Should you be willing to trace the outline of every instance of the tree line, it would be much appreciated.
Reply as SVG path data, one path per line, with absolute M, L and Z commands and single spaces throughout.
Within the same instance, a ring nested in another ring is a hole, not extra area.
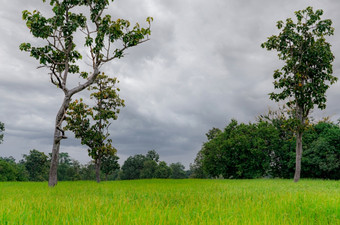
M 287 125 L 287 121 L 284 117 L 278 116 L 271 117 L 267 116 L 260 116 L 256 122 L 250 123 L 240 123 L 235 120 L 231 120 L 223 130 L 216 128 L 212 128 L 206 135 L 208 140 L 203 145 L 197 155 L 194 163 L 190 165 L 193 178 L 208 178 L 219 177 L 237 179 L 247 179 L 268 177 L 269 178 L 293 178 L 295 169 L 295 162 L 296 156 L 295 152 L 296 140 L 294 133 Z M 326 120 L 309 125 L 304 132 L 302 166 L 301 174 L 305 178 L 340 179 L 340 121 L 336 123 Z
M 150 150 L 146 155 L 140 154 L 128 157 L 121 168 L 118 162 L 118 156 L 114 155 L 103 157 L 100 169 L 100 176 L 102 180 L 129 180 L 136 179 L 159 178 L 164 178 L 181 179 L 189 177 L 189 171 L 184 171 L 185 167 L 180 163 L 173 163 L 168 166 L 166 162 L 162 161 L 159 161 L 159 154 L 154 150 Z M 48 179 L 51 160 L 51 154 L 47 155 L 43 152 L 33 149 L 27 155 L 23 155 L 23 159 L 18 162 L 12 157 L 0 157 L 0 181 L 47 181 Z M 57 174 L 60 181 L 93 180 L 97 180 L 96 165 L 95 160 L 84 165 L 80 164 L 78 161 L 71 158 L 68 153 L 63 152 L 59 154 L 59 158 Z

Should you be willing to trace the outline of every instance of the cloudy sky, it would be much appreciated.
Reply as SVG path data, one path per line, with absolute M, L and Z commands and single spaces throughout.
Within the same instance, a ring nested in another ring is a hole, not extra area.
M 122 163 L 129 155 L 144 153 L 154 148 L 167 163 L 181 162 L 187 167 L 194 159 L 202 144 L 206 140 L 205 133 L 213 127 L 223 128 L 233 117 L 242 122 L 254 121 L 256 116 L 267 111 L 270 106 L 273 110 L 279 105 L 269 100 L 268 93 L 273 91 L 272 74 L 280 65 L 275 52 L 268 52 L 259 46 L 267 37 L 277 33 L 276 22 L 294 16 L 294 11 L 305 8 L 309 5 L 325 10 L 323 18 L 332 19 L 336 30 L 334 36 L 328 39 L 336 58 L 334 62 L 334 75 L 340 78 L 340 0 L 334 0 L 168 0 L 115 0 L 106 12 L 116 18 L 123 18 L 142 24 L 149 15 L 153 17 L 151 40 L 128 51 L 125 58 L 108 64 L 103 69 L 108 74 L 118 77 L 121 97 L 126 100 L 126 106 L 121 112 L 117 121 L 112 122 L 110 133 Z M 0 121 L 4 122 L 6 127 L 4 143 L 0 145 L 0 156 L 12 156 L 19 159 L 32 148 L 47 153 L 51 152 L 55 116 L 63 98 L 63 94 L 50 83 L 46 70 L 37 70 L 38 62 L 17 49 L 21 42 L 32 42 L 40 44 L 38 40 L 32 38 L 21 17 L 21 11 L 37 9 L 44 13 L 49 13 L 50 8 L 40 0 L 1 0 L 0 17 Z M 334 120 L 340 119 L 340 81 L 327 91 L 328 102 L 326 111 L 314 111 L 314 117 L 330 116 Z M 85 147 L 81 146 L 79 140 L 74 139 L 72 133 L 68 133 L 69 138 L 61 143 L 61 151 L 70 153 L 71 157 L 83 163 L 90 161 Z M 86 96 L 86 92 L 75 97 Z

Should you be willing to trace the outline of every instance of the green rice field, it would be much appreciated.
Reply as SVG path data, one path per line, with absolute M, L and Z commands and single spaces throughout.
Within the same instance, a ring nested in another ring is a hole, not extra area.
M 283 224 L 303 224 L 340 225 L 340 181 L 304 180 L 294 184 L 292 180 L 261 179 L 257 180 L 163 180 L 154 179 L 150 180 L 117 181 L 97 183 L 89 181 L 69 182 L 59 182 L 55 188 L 49 188 L 46 183 L 22 182 L 6 182 L 0 183 L 0 225 L 6 225 L 39 224 L 43 225 L 52 224 L 60 225 L 65 224 L 104 224 L 153 224 L 243 224 L 266 224 L 270 225 Z

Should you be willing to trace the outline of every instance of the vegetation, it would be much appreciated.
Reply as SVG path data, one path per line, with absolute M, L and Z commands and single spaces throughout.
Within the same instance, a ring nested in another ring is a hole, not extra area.
M 75 135 L 75 137 L 81 139 L 81 144 L 89 147 L 88 152 L 89 156 L 94 160 L 96 167 L 96 179 L 99 184 L 100 180 L 100 173 L 102 158 L 106 157 L 106 161 L 114 158 L 117 151 L 112 145 L 112 140 L 108 138 L 110 134 L 108 131 L 111 119 L 116 120 L 120 111 L 120 107 L 124 107 L 124 100 L 121 99 L 118 94 L 119 89 L 115 87 L 117 80 L 116 78 L 113 79 L 101 73 L 97 78 L 93 86 L 88 89 L 96 91 L 90 94 L 90 98 L 95 100 L 95 106 L 91 107 L 83 103 L 82 99 L 70 103 L 66 118 L 67 124 L 65 129 L 73 131 Z
M 100 179 L 111 180 L 119 180 L 123 179 L 127 180 L 134 179 L 161 178 L 172 178 L 177 179 L 188 178 L 188 172 L 184 170 L 184 166 L 180 163 L 174 163 L 169 166 L 163 161 L 159 161 L 159 155 L 155 150 L 151 150 L 145 155 L 137 155 L 129 157 L 124 163 L 122 170 L 120 170 L 120 166 L 118 162 L 118 157 L 114 154 L 107 154 L 103 155 L 100 171 Z M 45 153 L 35 150 L 31 150 L 28 155 L 24 155 L 24 158 L 18 164 L 13 157 L 3 158 L 0 157 L 0 181 L 48 181 L 48 170 L 51 159 L 51 153 L 48 157 Z M 60 181 L 94 180 L 97 180 L 96 163 L 93 161 L 85 165 L 82 165 L 77 161 L 71 158 L 68 153 L 64 152 L 59 154 L 59 159 L 58 176 Z M 132 173 L 132 171 L 136 171 L 136 173 Z
M 334 57 L 330 48 L 331 45 L 326 41 L 325 36 L 329 36 L 334 34 L 334 30 L 331 19 L 321 20 L 322 10 L 313 11 L 312 7 L 307 7 L 306 9 L 295 12 L 297 19 L 297 23 L 294 23 L 292 19 L 288 18 L 285 24 L 282 20 L 277 22 L 277 28 L 281 30 L 280 34 L 269 37 L 267 42 L 263 43 L 262 47 L 268 50 L 275 50 L 279 52 L 278 57 L 286 63 L 281 70 L 276 70 L 273 76 L 275 80 L 274 88 L 283 90 L 279 93 L 270 93 L 270 98 L 275 101 L 288 100 L 287 105 L 294 109 L 294 113 L 296 140 L 296 165 L 294 179 L 295 182 L 299 181 L 301 172 L 301 161 L 303 149 L 302 144 L 302 136 L 308 125 L 308 117 L 315 104 L 320 109 L 326 108 L 326 91 L 329 87 L 328 83 L 332 84 L 337 81 L 337 77 L 333 76 L 332 64 Z
M 100 69 L 106 63 L 124 56 L 125 50 L 148 40 L 148 35 L 151 34 L 150 25 L 152 18 L 146 18 L 149 25 L 147 28 L 141 28 L 138 22 L 131 30 L 129 21 L 122 19 L 112 20 L 111 16 L 104 13 L 111 2 L 108 0 L 61 0 L 63 1 L 49 0 L 53 17 L 44 17 L 37 9 L 32 12 L 25 10 L 22 17 L 31 33 L 34 37 L 39 38 L 44 42 L 44 46 L 35 47 L 28 43 L 21 43 L 20 50 L 29 52 L 31 56 L 38 60 L 41 66 L 50 70 L 50 82 L 63 91 L 64 95 L 64 99 L 56 117 L 52 153 L 51 166 L 49 176 L 49 186 L 55 186 L 57 183 L 57 174 L 59 150 L 61 140 L 66 138 L 62 126 L 65 116 L 73 95 L 85 89 L 93 84 L 101 73 Z M 86 47 L 90 62 L 85 62 L 92 66 L 92 72 L 81 70 L 79 60 L 82 60 L 82 56 L 76 46 Z M 69 87 L 68 79 L 71 74 L 77 75 L 83 80 L 77 86 Z M 83 36 L 83 42 L 76 43 L 79 35 Z
M 146 155 L 138 154 L 130 157 L 123 163 L 122 170 L 120 178 L 124 180 L 140 179 L 157 178 L 171 178 L 176 179 L 187 178 L 185 171 L 184 172 L 185 167 L 180 163 L 174 163 L 167 166 L 166 162 L 162 161 L 159 162 L 159 157 L 158 153 L 154 150 L 150 150 Z
M 130 224 L 232 224 L 253 225 L 290 224 L 309 225 L 340 224 L 339 208 L 340 202 L 340 185 L 339 181 L 301 180 L 297 185 L 288 180 L 193 180 L 155 180 L 144 180 L 105 182 L 98 184 L 94 182 L 61 182 L 54 189 L 50 189 L 43 183 L 0 183 L 0 190 L 7 194 L 0 195 L 0 224 Z
M 201 150 L 197 155 L 195 162 L 191 167 L 192 171 L 192 177 L 196 178 L 217 177 L 244 179 L 266 177 L 292 178 L 294 171 L 294 148 L 295 142 L 293 134 L 290 130 L 283 127 L 280 125 L 287 123 L 283 118 L 272 118 L 268 121 L 261 119 L 255 123 L 243 124 L 233 120 L 225 127 L 223 132 L 215 129 L 215 135 L 211 136 L 212 130 L 207 135 L 208 141 L 204 143 Z M 340 179 L 340 124 L 336 124 L 328 121 L 321 121 L 312 125 L 305 131 L 302 175 L 307 178 Z
M 4 123 L 0 122 L 0 145 L 3 141 L 3 137 L 4 137 L 3 131 L 4 133 L 5 129 Z

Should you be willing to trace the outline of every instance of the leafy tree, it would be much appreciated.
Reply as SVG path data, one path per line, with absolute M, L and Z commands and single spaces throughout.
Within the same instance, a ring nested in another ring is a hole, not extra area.
M 120 111 L 119 107 L 124 107 L 124 100 L 121 99 L 117 93 L 119 89 L 115 87 L 117 81 L 116 78 L 113 79 L 101 73 L 98 77 L 93 86 L 88 89 L 96 91 L 91 94 L 91 99 L 94 99 L 96 103 L 94 107 L 91 108 L 80 99 L 80 101 L 76 100 L 74 102 L 70 103 L 66 118 L 67 124 L 65 129 L 73 131 L 76 138 L 80 138 L 83 145 L 87 145 L 89 147 L 88 152 L 90 157 L 94 160 L 96 167 L 96 178 L 97 182 L 100 182 L 100 176 L 101 160 L 104 155 L 113 155 L 116 153 L 116 149 L 112 145 L 112 140 L 108 138 L 109 134 L 108 129 L 110 125 L 109 119 L 116 120 Z
M 206 172 L 203 167 L 204 151 L 204 149 L 202 149 L 198 152 L 193 164 L 190 164 L 190 172 L 191 170 L 190 178 L 208 178 L 209 176 Z
M 331 19 L 321 20 L 323 10 L 317 10 L 314 12 L 312 7 L 307 7 L 306 9 L 295 12 L 297 19 L 296 23 L 289 17 L 284 24 L 283 20 L 277 22 L 277 28 L 282 31 L 277 35 L 269 36 L 268 41 L 260 45 L 268 50 L 275 50 L 279 52 L 278 56 L 280 60 L 285 61 L 285 65 L 281 69 L 274 72 L 274 88 L 283 90 L 279 93 L 270 93 L 270 98 L 275 101 L 286 100 L 289 107 L 294 107 L 296 124 L 296 166 L 294 178 L 295 182 L 299 181 L 301 172 L 302 144 L 302 137 L 308 123 L 308 117 L 311 110 L 316 106 L 321 109 L 326 108 L 326 91 L 329 87 L 328 83 L 332 84 L 338 80 L 332 75 L 333 71 L 332 64 L 334 57 L 330 49 L 331 45 L 326 41 L 325 36 L 334 35 L 334 30 Z
M 121 179 L 125 180 L 138 179 L 140 178 L 141 170 L 142 170 L 144 166 L 144 162 L 148 160 L 145 155 L 140 154 L 136 154 L 138 155 L 131 156 L 125 161 L 122 167 L 122 170 Z
M 110 15 L 105 15 L 105 10 L 110 5 L 110 0 L 49 0 L 53 15 L 50 17 L 45 17 L 37 10 L 30 12 L 26 10 L 22 12 L 22 17 L 31 33 L 35 37 L 41 39 L 43 44 L 39 46 L 34 46 L 29 43 L 21 43 L 20 50 L 29 52 L 31 56 L 38 60 L 41 66 L 50 70 L 50 82 L 63 91 L 64 97 L 62 104 L 56 116 L 52 154 L 51 165 L 49 177 L 49 186 L 55 186 L 57 183 L 57 172 L 60 141 L 65 138 L 64 131 L 61 127 L 73 95 L 85 89 L 94 83 L 101 72 L 100 69 L 107 62 L 123 57 L 125 50 L 148 40 L 148 35 L 150 35 L 150 23 L 153 18 L 147 18 L 149 28 L 142 28 L 138 23 L 131 29 L 129 21 L 122 19 L 113 20 Z M 80 68 L 80 61 L 82 56 L 76 45 L 86 47 L 90 59 L 91 71 L 85 71 Z M 77 75 L 84 80 L 80 82 L 76 86 L 70 87 L 68 81 L 71 74 Z M 84 38 L 84 42 L 76 43 L 81 34 Z
M 183 165 L 179 162 L 175 163 L 170 164 L 171 173 L 170 178 L 175 179 L 182 179 L 186 178 L 186 174 L 184 170 L 185 169 L 184 165 Z
M 150 160 L 157 162 L 159 161 L 159 155 L 155 150 L 151 150 L 147 152 L 146 157 Z
M 59 156 L 58 177 L 60 181 L 67 181 L 80 180 L 80 176 L 79 172 L 80 168 L 79 162 L 76 161 L 72 159 L 71 158 L 67 152 L 61 152 L 59 155 Z
M 17 176 L 18 172 L 15 165 L 15 161 L 14 163 L 10 161 L 0 157 L 0 181 L 16 181 Z
M 3 141 L 3 139 L 4 135 L 3 132 L 5 131 L 5 127 L 3 123 L 1 121 L 0 123 L 0 145 Z
M 29 180 L 32 181 L 43 181 L 47 180 L 48 176 L 48 169 L 49 165 L 48 158 L 43 152 L 38 152 L 40 151 L 34 149 L 30 151 L 28 155 L 24 154 L 23 157 L 24 159 L 22 163 L 24 164 L 26 168 L 29 175 Z
M 92 162 L 90 162 L 85 165 L 81 166 L 81 167 L 79 172 L 81 180 L 92 180 L 96 179 L 96 175 L 95 164 Z
M 312 178 L 335 179 L 340 179 L 340 126 L 331 122 L 325 121 L 321 121 L 306 131 L 304 140 L 304 155 L 302 161 L 303 168 L 302 169 L 302 174 L 306 177 Z
M 108 180 L 108 176 L 116 171 L 120 169 L 120 166 L 118 162 L 119 157 L 115 154 L 108 154 L 104 155 L 103 154 L 101 165 L 101 171 L 105 174 L 105 178 L 106 182 Z
M 143 165 L 143 167 L 140 173 L 140 178 L 143 179 L 147 179 L 154 178 L 155 176 L 155 172 L 157 168 L 157 166 L 158 166 L 156 161 L 152 160 L 146 160 Z
M 160 161 L 154 173 L 154 177 L 157 178 L 161 178 L 165 179 L 170 177 L 171 176 L 171 172 L 172 172 L 170 167 L 165 163 L 167 162 L 161 161 Z

